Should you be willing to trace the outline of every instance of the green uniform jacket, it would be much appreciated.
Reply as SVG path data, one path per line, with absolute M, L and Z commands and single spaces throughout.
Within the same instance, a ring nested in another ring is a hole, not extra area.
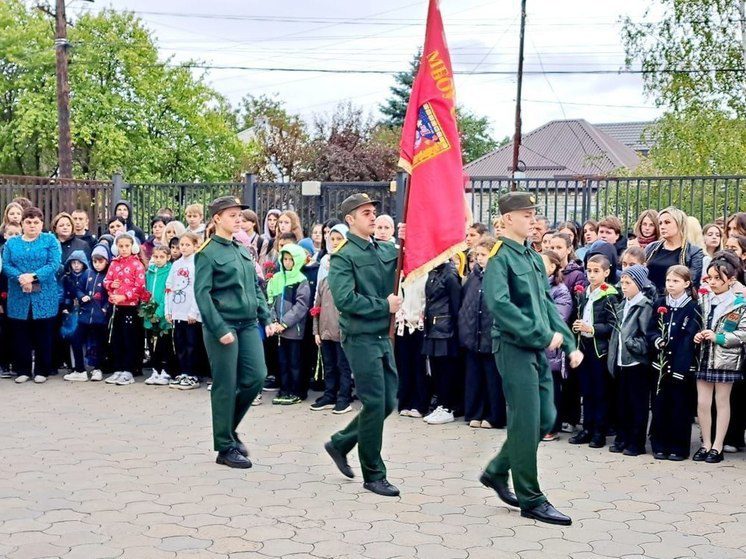
M 259 286 L 253 260 L 242 245 L 215 235 L 202 246 L 195 256 L 195 297 L 201 314 L 203 325 L 215 338 L 219 339 L 230 332 L 229 322 L 245 322 L 258 320 L 264 326 L 270 323 L 270 315 L 266 300 Z
M 393 243 L 370 241 L 348 232 L 347 241 L 331 255 L 328 283 L 335 304 L 340 314 L 340 328 L 342 336 L 369 335 L 387 335 L 389 330 L 390 315 L 387 297 L 393 292 L 398 252 Z
M 484 291 L 487 305 L 494 319 L 492 334 L 494 351 L 499 340 L 503 340 L 515 346 L 535 351 L 544 350 L 550 343 L 555 332 L 561 333 L 564 339 L 563 348 L 567 354 L 576 349 L 575 341 L 570 330 L 558 313 L 551 297 L 544 264 L 539 254 L 532 249 L 503 237 L 501 246 L 497 253 L 489 260 L 484 277 Z

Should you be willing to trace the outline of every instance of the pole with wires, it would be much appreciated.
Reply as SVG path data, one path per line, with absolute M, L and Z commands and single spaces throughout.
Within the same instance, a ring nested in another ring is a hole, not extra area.
M 70 128 L 70 122 L 68 64 L 67 52 L 69 44 L 67 38 L 67 25 L 64 0 L 56 0 L 55 22 L 56 26 L 55 42 L 56 58 L 56 77 L 58 124 L 58 177 L 63 178 L 72 178 L 72 144 Z
M 521 115 L 521 102 L 523 73 L 525 30 L 526 12 L 526 0 L 521 0 L 521 14 L 520 37 L 518 66 L 517 81 L 516 109 L 515 116 L 515 130 L 513 140 L 513 152 L 511 172 L 512 181 L 511 184 L 511 190 L 517 190 L 517 183 L 515 180 L 515 174 L 518 169 L 519 159 L 519 152 L 521 141 L 521 126 L 522 122 Z

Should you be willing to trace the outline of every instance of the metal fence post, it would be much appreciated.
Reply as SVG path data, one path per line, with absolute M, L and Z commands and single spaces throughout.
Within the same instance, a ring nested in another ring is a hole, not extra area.
M 111 209 L 112 214 L 114 213 L 115 207 L 118 201 L 123 200 L 123 192 L 125 187 L 121 173 L 115 173 L 112 178 L 113 186 L 113 190 L 111 204 L 112 204 Z
M 242 188 L 242 200 L 245 205 L 249 205 L 253 210 L 257 211 L 256 175 L 253 173 L 246 173 L 244 182 Z
M 406 190 L 409 186 L 408 181 L 408 174 L 403 171 L 398 171 L 396 174 L 395 214 L 393 217 L 395 221 L 403 222 L 405 218 L 403 212 L 406 196 Z

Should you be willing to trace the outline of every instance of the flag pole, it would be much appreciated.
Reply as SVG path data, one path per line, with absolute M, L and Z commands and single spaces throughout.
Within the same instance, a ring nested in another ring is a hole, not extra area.
M 408 182 L 408 173 L 401 171 L 396 174 L 397 210 L 400 206 L 402 210 L 399 216 L 399 223 L 406 223 L 406 217 L 408 209 L 410 189 Z M 403 265 L 403 261 L 406 239 L 406 233 L 405 238 L 399 239 L 399 249 L 394 285 L 393 294 L 398 296 Z M 389 336 L 393 343 L 395 339 L 395 333 L 396 315 L 392 314 L 390 320 Z
M 522 0 L 521 5 L 521 16 L 520 37 L 518 67 L 517 80 L 517 87 L 515 117 L 515 128 L 513 140 L 513 150 L 511 170 L 511 191 L 517 190 L 517 184 L 515 177 L 519 162 L 519 151 L 521 143 L 522 127 L 521 103 L 524 59 L 525 24 L 526 18 L 526 0 Z

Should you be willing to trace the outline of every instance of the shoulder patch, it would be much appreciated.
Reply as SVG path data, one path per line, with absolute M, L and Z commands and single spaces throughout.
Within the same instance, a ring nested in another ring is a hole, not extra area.
M 208 246 L 212 240 L 212 238 L 209 238 L 205 241 L 204 241 L 202 245 L 196 250 L 195 254 L 201 252 L 204 248 Z
M 333 254 L 335 254 L 341 250 L 347 243 L 348 242 L 347 239 L 343 239 L 337 247 L 332 253 Z
M 489 258 L 491 258 L 495 256 L 499 251 L 502 246 L 503 242 L 499 240 L 495 243 L 489 254 Z

